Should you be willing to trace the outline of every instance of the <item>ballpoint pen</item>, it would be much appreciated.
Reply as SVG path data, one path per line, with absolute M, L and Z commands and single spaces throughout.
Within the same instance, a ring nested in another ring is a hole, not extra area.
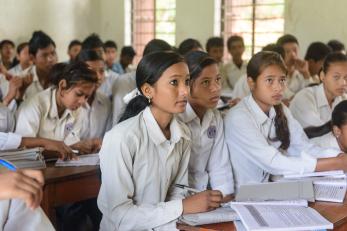
M 0 159 L 0 165 L 1 165 L 12 171 L 16 171 L 17 168 L 14 166 L 16 165 L 14 165 L 8 161 L 4 160 L 5 159 Z
M 202 192 L 200 190 L 192 188 L 188 186 L 181 184 L 175 184 L 176 187 L 188 190 L 189 191 L 195 193 L 197 193 Z

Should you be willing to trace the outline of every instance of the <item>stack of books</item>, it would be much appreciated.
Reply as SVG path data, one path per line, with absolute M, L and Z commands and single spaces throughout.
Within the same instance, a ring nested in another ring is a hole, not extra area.
M 43 149 L 41 148 L 32 148 L 30 149 L 20 149 L 8 150 L 0 151 L 0 159 L 3 159 L 12 163 L 18 169 L 39 169 L 46 168 L 46 166 L 43 155 L 42 154 Z

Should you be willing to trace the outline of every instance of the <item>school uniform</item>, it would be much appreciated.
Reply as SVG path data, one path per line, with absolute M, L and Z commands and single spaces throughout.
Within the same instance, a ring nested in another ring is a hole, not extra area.
M 29 99 L 31 98 L 38 93 L 43 91 L 44 89 L 44 88 L 41 84 L 38 77 L 37 72 L 35 64 L 32 68 L 25 69 L 28 70 L 22 73 L 27 74 L 29 74 L 29 70 L 32 75 L 33 75 L 33 79 L 32 83 L 28 86 L 24 94 L 23 98 L 25 99 Z
M 83 118 L 87 115 L 83 115 L 84 111 L 80 108 L 74 111 L 66 109 L 60 118 L 59 118 L 56 100 L 56 87 L 51 87 L 39 93 L 29 100 L 23 103 L 19 109 L 17 117 L 16 133 L 26 137 L 39 137 L 63 141 L 68 145 L 70 145 L 80 141 L 80 135 L 83 124 Z
M 182 199 L 184 198 L 185 191 L 173 186 L 177 184 L 188 184 L 188 177 L 187 172 L 191 146 L 189 130 L 183 123 L 173 118 L 170 125 L 171 139 L 167 140 L 156 121 L 149 107 L 136 116 L 128 119 L 118 124 L 106 133 L 99 155 L 102 175 L 102 182 L 98 198 L 98 208 L 104 213 L 100 226 L 100 230 L 147 230 L 168 228 L 165 230 L 176 230 L 176 221 L 183 211 Z
M 220 190 L 225 195 L 234 193 L 233 177 L 230 159 L 226 144 L 224 138 L 224 133 L 223 120 L 220 112 L 216 109 L 212 110 L 211 109 L 207 110 L 201 122 L 199 118 L 194 111 L 190 104 L 187 104 L 186 111 L 183 113 L 179 114 L 179 119 L 189 127 L 192 135 L 192 146 L 188 169 L 189 185 L 194 188 L 198 189 L 202 191 L 207 189 L 209 185 L 213 190 Z
M 112 71 L 113 71 L 118 74 L 121 75 L 126 73 L 126 71 L 125 71 L 120 63 L 121 62 L 117 62 L 113 64 L 112 67 Z
M 285 173 L 297 173 L 314 172 L 316 167 L 317 158 L 336 157 L 341 151 L 334 149 L 325 149 L 310 143 L 301 126 L 293 117 L 287 107 L 283 106 L 284 113 L 287 119 L 290 133 L 290 146 L 286 151 L 280 150 L 281 141 L 273 141 L 270 139 L 276 137 L 274 120 L 276 115 L 274 107 L 271 108 L 268 116 L 264 113 L 255 101 L 252 95 L 249 95 L 233 108 L 228 113 L 225 118 L 225 137 L 230 154 L 232 165 L 234 169 L 235 183 L 238 188 L 241 184 L 267 182 L 270 175 L 281 175 Z
M 105 95 L 110 99 L 112 99 L 112 89 L 114 84 L 116 80 L 119 76 L 118 74 L 110 70 L 106 70 L 105 73 L 105 79 L 103 83 L 101 85 L 97 90 L 99 92 Z
M 312 77 L 305 79 L 303 75 L 297 70 L 295 70 L 292 75 L 292 76 L 287 79 L 287 88 L 292 92 L 291 96 L 295 95 L 298 92 L 302 89 L 306 87 L 310 84 L 314 83 Z
M 126 95 L 134 89 L 136 88 L 136 72 L 134 71 L 119 76 L 119 77 L 115 82 L 113 86 L 112 93 L 113 91 L 113 98 L 112 102 L 113 106 L 113 126 L 117 124 L 125 109 L 126 105 L 126 104 L 123 99 L 125 95 Z
M 109 130 L 112 126 L 112 114 L 111 103 L 109 99 L 103 93 L 96 92 L 95 97 L 93 101 L 91 107 L 87 102 L 84 106 L 83 105 L 81 109 L 85 111 L 84 115 L 86 115 L 84 118 L 81 135 L 81 139 L 98 138 L 104 138 L 105 132 Z
M 33 231 L 51 231 L 55 230 L 47 217 L 40 207 L 33 211 L 27 207 L 25 203 L 21 200 L 17 199 L 13 199 L 9 200 L 0 200 L 0 230 L 5 231 L 16 231 L 20 230 Z
M 242 76 L 246 74 L 247 70 L 247 61 L 243 61 L 241 67 L 239 68 L 231 59 L 231 61 L 223 66 L 222 77 L 223 75 L 223 88 L 226 89 L 234 89 L 236 83 L 239 79 Z
M 335 136 L 334 136 L 332 132 L 330 132 L 322 136 L 318 137 L 317 137 L 310 139 L 310 143 L 311 142 L 319 146 L 329 148 L 333 148 L 340 149 L 340 147 Z
M 293 99 L 290 104 L 290 110 L 294 117 L 304 128 L 312 126 L 320 126 L 331 120 L 332 111 L 337 104 L 343 100 L 347 99 L 347 94 L 335 98 L 331 108 L 324 91 L 324 84 L 319 84 L 321 85 L 306 88 L 297 93 Z
M 16 76 L 22 77 L 23 76 L 26 69 L 23 69 L 21 65 L 19 64 L 18 64 L 12 68 L 8 71 L 11 75 Z

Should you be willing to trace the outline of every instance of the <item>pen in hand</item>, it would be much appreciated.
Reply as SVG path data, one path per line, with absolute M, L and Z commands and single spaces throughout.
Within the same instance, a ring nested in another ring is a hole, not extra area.
M 182 188 L 182 189 L 186 189 L 186 190 L 194 193 L 198 193 L 201 192 L 200 190 L 192 188 L 188 186 L 181 184 L 175 184 L 175 187 Z

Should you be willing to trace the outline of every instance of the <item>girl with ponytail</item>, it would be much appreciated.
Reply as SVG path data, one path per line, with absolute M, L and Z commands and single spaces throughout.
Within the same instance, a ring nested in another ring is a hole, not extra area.
M 219 207 L 222 200 L 221 191 L 207 190 L 185 198 L 186 190 L 176 187 L 176 184 L 187 185 L 188 181 L 187 169 L 189 160 L 191 145 L 189 130 L 184 124 L 175 118 L 175 114 L 183 112 L 186 107 L 189 90 L 189 69 L 181 56 L 172 52 L 156 52 L 144 56 L 136 69 L 136 81 L 137 89 L 125 98 L 132 98 L 128 104 L 120 122 L 109 131 L 104 138 L 100 154 L 100 164 L 102 175 L 102 183 L 98 198 L 98 205 L 103 215 L 99 230 L 150 230 L 154 229 L 169 230 L 176 230 L 176 221 L 183 214 L 203 212 Z
M 245 98 L 234 108 L 229 111 L 225 118 L 225 126 L 226 140 L 234 170 L 235 179 L 237 186 L 252 182 L 264 182 L 268 181 L 270 175 L 279 175 L 290 172 L 295 173 L 299 173 L 319 171 L 347 169 L 347 155 L 336 149 L 324 149 L 310 143 L 301 126 L 293 117 L 287 107 L 281 103 L 286 86 L 286 76 L 287 72 L 283 61 L 279 54 L 272 52 L 263 51 L 254 55 L 248 64 L 247 68 L 248 84 L 251 90 L 251 94 Z

